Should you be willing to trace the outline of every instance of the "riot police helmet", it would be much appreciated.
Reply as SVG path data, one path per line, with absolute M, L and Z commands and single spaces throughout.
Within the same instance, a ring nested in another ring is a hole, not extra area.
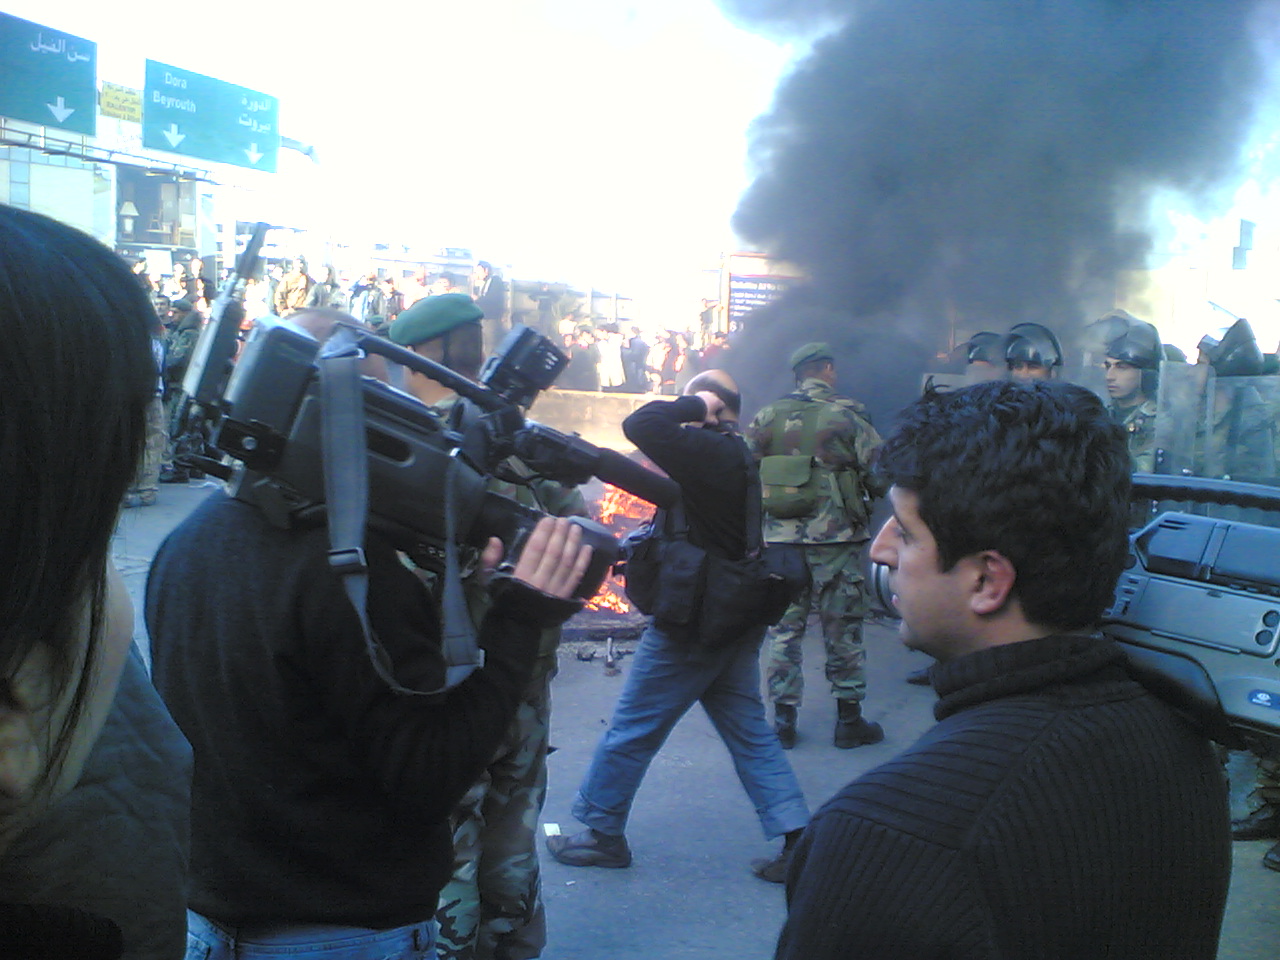
M 963 345 L 966 362 L 970 364 L 977 362 L 994 363 L 1001 363 L 1004 358 L 1004 336 L 988 331 L 981 331 L 971 336 Z
M 1063 365 L 1062 351 L 1056 336 L 1046 327 L 1037 323 L 1021 323 L 1012 327 L 1006 340 L 1005 354 L 1006 366 L 1016 378 L 1020 371 L 1025 371 L 1033 378 L 1047 378 L 1052 376 L 1053 368 Z
M 1115 309 L 1089 324 L 1085 329 L 1082 341 L 1082 348 L 1094 354 L 1104 351 L 1108 345 L 1124 335 L 1133 326 L 1145 323 L 1123 309 Z
M 1122 361 L 1143 369 L 1156 369 L 1163 355 L 1163 347 L 1157 330 L 1152 324 L 1141 321 L 1136 321 L 1106 344 L 1105 353 L 1107 357 Z
M 1121 334 L 1106 344 L 1104 352 L 1108 362 L 1116 361 L 1137 368 L 1141 371 L 1140 390 L 1145 397 L 1154 398 L 1158 387 L 1158 373 L 1164 350 L 1158 331 L 1152 324 L 1134 319 Z
M 1247 320 L 1239 318 L 1218 339 L 1208 334 L 1201 339 L 1199 347 L 1202 362 L 1210 364 L 1218 377 L 1245 376 L 1257 376 L 1262 374 L 1264 366 L 1263 356 L 1253 331 Z

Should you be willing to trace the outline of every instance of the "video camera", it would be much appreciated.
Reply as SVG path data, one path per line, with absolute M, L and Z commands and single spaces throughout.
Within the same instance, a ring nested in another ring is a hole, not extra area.
M 1129 557 L 1116 587 L 1115 598 L 1100 624 L 1103 632 L 1122 644 L 1133 672 L 1144 684 L 1196 716 L 1215 739 L 1232 748 L 1254 747 L 1280 739 L 1280 528 L 1168 510 L 1131 535 Z M 1213 504 L 1280 512 L 1280 489 L 1257 484 L 1199 478 L 1134 474 L 1132 500 L 1139 501 Z M 871 581 L 877 599 L 886 610 L 894 611 L 886 566 L 873 563 Z
M 1198 716 L 1210 718 L 1217 729 L 1215 738 L 1229 746 L 1240 747 L 1280 739 L 1280 528 L 1169 510 L 1133 534 L 1127 565 L 1117 584 L 1114 603 L 1104 615 L 1102 631 L 1123 644 L 1135 673 L 1151 686 L 1183 700 Z M 1280 489 L 1257 484 L 1200 478 L 1136 474 L 1133 478 L 1133 500 L 1186 502 L 1280 511 Z
M 572 486 L 597 477 L 657 505 L 669 505 L 679 493 L 675 484 L 616 453 L 525 419 L 524 410 L 564 367 L 568 359 L 554 344 L 527 328 L 517 327 L 484 366 L 479 384 L 353 324 L 340 324 L 324 344 L 291 323 L 274 318 L 261 319 L 234 362 L 244 280 L 254 274 L 267 224 L 259 224 L 232 277 L 225 283 L 195 350 L 183 387 L 213 423 L 213 445 L 243 464 L 235 495 L 256 504 L 278 526 L 326 518 L 332 530 L 339 509 L 350 529 L 351 509 L 340 504 L 349 489 L 357 489 L 359 521 L 348 550 L 333 550 L 356 560 L 366 521 L 419 563 L 456 580 L 458 548 L 476 553 L 495 535 L 514 553 L 543 513 L 487 490 L 490 477 L 503 474 L 503 461 L 516 454 L 536 475 Z M 356 374 L 355 361 L 372 353 L 439 381 L 460 396 L 447 421 L 414 397 L 379 380 Z M 574 517 L 594 555 L 576 595 L 593 596 L 617 558 L 617 543 L 604 526 Z

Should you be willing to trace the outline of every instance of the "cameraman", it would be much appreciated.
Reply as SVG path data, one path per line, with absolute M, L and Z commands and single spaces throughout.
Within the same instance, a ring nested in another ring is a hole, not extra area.
M 695 632 L 652 618 L 644 633 L 608 731 L 603 736 L 574 803 L 573 815 L 589 828 L 575 835 L 548 837 L 547 848 L 558 861 L 573 866 L 628 867 L 632 856 L 623 832 L 632 802 L 648 766 L 677 722 L 695 702 L 701 702 L 731 754 L 740 779 L 757 812 L 767 838 L 785 837 L 784 847 L 776 857 L 755 860 L 751 869 L 764 880 L 783 874 L 793 848 L 810 816 L 803 794 L 779 741 L 766 721 L 760 693 L 758 655 L 764 632 L 763 622 L 729 644 L 710 646 Z M 731 560 L 745 556 L 750 456 L 736 429 L 741 401 L 734 382 L 723 371 L 706 371 L 689 381 L 681 398 L 653 401 L 639 408 L 624 421 L 625 435 L 680 486 L 692 544 Z M 709 593 L 702 603 L 715 603 Z
M 568 520 L 541 520 L 509 575 L 493 577 L 490 608 L 477 633 L 486 661 L 462 683 L 439 696 L 397 693 L 375 673 L 358 618 L 328 560 L 328 533 L 322 524 L 275 526 L 255 505 L 215 494 L 173 532 L 159 549 L 148 579 L 146 605 L 157 687 L 194 750 L 189 948 L 190 957 L 328 956 L 341 947 L 349 960 L 434 957 L 435 906 L 453 865 L 448 816 L 488 762 L 508 726 L 537 657 L 539 629 L 559 624 L 579 606 L 570 599 L 591 555 Z M 440 614 L 430 594 L 385 538 L 370 528 L 364 546 L 369 566 L 367 613 L 399 685 L 430 692 L 443 684 Z M 492 572 L 501 556 L 501 544 L 491 539 L 480 566 Z

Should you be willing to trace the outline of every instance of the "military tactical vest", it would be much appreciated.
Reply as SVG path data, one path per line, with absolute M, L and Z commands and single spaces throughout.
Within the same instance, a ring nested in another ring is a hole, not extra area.
M 798 454 L 763 456 L 759 466 L 762 485 L 762 506 L 767 515 L 779 519 L 792 519 L 814 515 L 826 500 L 831 500 L 855 525 L 867 521 L 867 510 L 863 489 L 855 471 L 848 469 L 833 469 L 817 458 L 818 435 L 830 405 L 795 392 L 772 404 L 775 413 L 771 426 L 770 450 L 787 449 L 786 433 L 789 424 L 798 414 L 802 425 Z

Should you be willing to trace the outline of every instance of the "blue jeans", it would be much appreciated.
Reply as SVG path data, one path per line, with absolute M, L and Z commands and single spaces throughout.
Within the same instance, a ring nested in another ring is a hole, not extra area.
M 712 651 L 671 638 L 651 621 L 641 639 L 610 725 L 601 740 L 574 803 L 573 814 L 579 821 L 605 834 L 622 836 L 634 797 L 647 768 L 677 722 L 695 702 L 700 702 L 730 753 L 739 778 L 754 805 L 767 839 L 807 826 L 810 814 L 798 781 L 766 717 L 760 693 L 758 656 L 763 630 L 730 646 Z
M 186 960 L 311 960 L 435 960 L 435 922 L 431 920 L 407 926 L 380 930 L 321 924 L 242 928 L 225 927 L 189 910 Z

